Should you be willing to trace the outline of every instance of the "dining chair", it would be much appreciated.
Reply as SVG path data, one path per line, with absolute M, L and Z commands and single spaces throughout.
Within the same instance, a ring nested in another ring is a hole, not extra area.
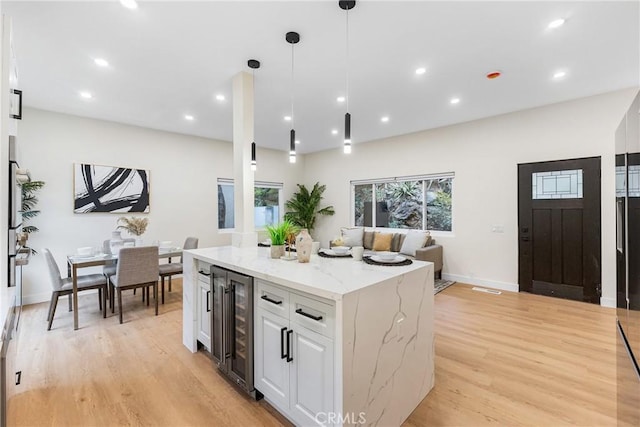
M 165 277 L 168 277 L 168 289 L 170 293 L 172 289 L 171 286 L 171 279 L 173 275 L 178 275 L 183 273 L 183 260 L 181 255 L 179 263 L 170 263 L 172 262 L 161 264 L 159 266 L 159 273 L 161 280 L 161 300 L 164 305 L 164 289 Z M 195 237 L 187 237 L 182 248 L 186 250 L 197 248 L 199 239 Z
M 153 292 L 155 300 L 155 315 L 158 316 L 158 291 L 157 287 L 159 271 L 158 266 L 158 247 L 154 246 L 144 246 L 142 247 L 128 247 L 120 249 L 116 270 L 116 274 L 109 277 L 111 288 L 110 292 L 112 313 L 114 312 L 115 292 L 117 290 L 118 298 L 119 318 L 119 322 L 123 324 L 122 307 L 122 291 L 130 289 L 143 288 L 143 294 L 145 288 L 153 287 Z M 149 298 L 147 298 L 147 307 L 149 304 Z
M 45 248 L 43 251 L 46 261 L 53 289 L 47 318 L 48 322 L 48 326 L 47 330 L 51 329 L 53 320 L 57 306 L 58 299 L 60 296 L 73 294 L 73 278 L 61 278 L 59 268 L 54 258 L 49 249 Z M 92 289 L 98 289 L 99 305 L 104 317 L 106 317 L 106 308 L 107 280 L 102 274 L 89 274 L 87 275 L 79 275 L 77 279 L 77 288 L 78 292 Z

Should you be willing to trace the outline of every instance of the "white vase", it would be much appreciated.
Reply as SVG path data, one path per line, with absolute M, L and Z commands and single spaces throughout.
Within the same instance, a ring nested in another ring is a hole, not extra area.
M 135 246 L 137 247 L 144 246 L 144 244 L 143 240 L 140 236 L 136 236 L 135 239 Z
M 297 258 L 299 263 L 307 263 L 309 262 L 312 249 L 313 240 L 306 229 L 302 229 L 296 237 L 296 248 Z

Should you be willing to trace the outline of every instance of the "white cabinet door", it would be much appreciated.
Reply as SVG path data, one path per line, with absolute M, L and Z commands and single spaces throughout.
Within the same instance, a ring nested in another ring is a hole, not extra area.
M 289 321 L 263 309 L 257 309 L 256 313 L 255 332 L 255 352 L 254 369 L 255 377 L 254 384 L 256 389 L 263 393 L 265 397 L 280 409 L 286 411 L 289 404 L 290 365 L 287 361 L 286 334 L 289 325 Z
M 198 311 L 198 333 L 197 340 L 201 342 L 210 352 L 211 350 L 211 330 L 212 325 L 211 315 L 212 305 L 210 288 L 210 284 L 198 280 L 198 293 L 197 297 Z
M 291 329 L 293 329 L 293 340 L 291 344 L 291 378 L 290 412 L 296 424 L 307 426 L 312 425 L 326 425 L 327 415 L 333 411 L 334 381 L 334 369 L 333 340 L 305 328 L 291 321 Z

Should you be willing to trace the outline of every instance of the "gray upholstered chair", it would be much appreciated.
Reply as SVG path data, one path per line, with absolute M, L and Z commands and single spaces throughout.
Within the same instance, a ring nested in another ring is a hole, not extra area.
M 159 265 L 159 273 L 161 280 L 161 300 L 164 305 L 164 289 L 165 277 L 168 277 L 168 289 L 171 293 L 171 279 L 173 275 L 178 275 L 183 273 L 183 269 L 182 256 L 179 263 L 171 263 L 171 262 Z M 183 249 L 187 250 L 190 249 L 196 249 L 198 246 L 198 238 L 194 237 L 187 237 L 183 246 Z
M 48 322 L 48 326 L 47 330 L 51 329 L 53 320 L 57 306 L 58 298 L 64 295 L 71 295 L 73 292 L 72 278 L 61 278 L 59 268 L 50 250 L 45 248 L 43 251 L 46 261 L 53 289 L 52 295 L 47 318 Z M 78 292 L 92 289 L 98 289 L 99 306 L 103 313 L 103 317 L 106 317 L 106 308 L 107 280 L 102 274 L 90 274 L 88 275 L 79 275 L 77 279 L 77 288 Z
M 158 315 L 158 295 L 157 288 L 159 271 L 158 266 L 158 247 L 154 246 L 148 246 L 144 247 L 128 247 L 120 249 L 116 270 L 116 274 L 109 278 L 111 285 L 111 293 L 110 291 L 112 312 L 114 311 L 114 307 L 115 291 L 117 290 L 118 297 L 119 319 L 120 323 L 123 323 L 122 310 L 122 299 L 121 292 L 128 289 L 145 288 L 153 287 L 153 292 L 155 300 L 155 315 Z M 147 305 L 149 305 L 149 298 L 147 298 Z

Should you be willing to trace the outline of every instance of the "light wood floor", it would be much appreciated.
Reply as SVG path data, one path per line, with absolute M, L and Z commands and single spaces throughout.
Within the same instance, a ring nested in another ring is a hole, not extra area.
M 481 426 L 485 425 L 532 426 L 612 426 L 616 425 L 615 312 L 598 306 L 531 295 L 506 292 L 499 296 L 471 291 L 471 286 L 456 284 L 435 296 L 436 364 L 436 386 L 406 422 L 405 426 Z M 61 298 L 52 331 L 46 332 L 46 303 L 26 307 L 23 313 L 21 334 L 18 344 L 23 380 L 18 393 L 9 401 L 8 424 L 16 426 L 71 425 L 227 426 L 282 425 L 263 404 L 250 401 L 219 376 L 204 353 L 191 354 L 181 343 L 181 287 L 178 279 L 157 316 L 133 295 L 125 297 L 124 325 L 120 325 L 116 314 L 103 320 L 97 308 L 97 295 L 80 296 L 80 331 L 72 331 L 72 314 L 66 310 L 66 302 Z

